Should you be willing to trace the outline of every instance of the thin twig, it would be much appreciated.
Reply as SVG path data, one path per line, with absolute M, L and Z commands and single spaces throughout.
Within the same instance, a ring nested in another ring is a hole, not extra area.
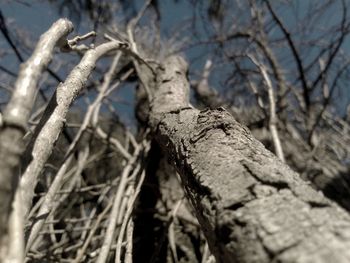
M 56 198 L 56 193 L 61 186 L 63 182 L 63 178 L 65 174 L 68 167 L 73 159 L 72 157 L 66 160 L 61 166 L 56 176 L 44 198 L 43 203 L 42 203 L 38 213 L 37 214 L 37 218 L 38 216 L 39 220 L 35 221 L 33 225 L 31 226 L 31 230 L 29 236 L 26 246 L 25 254 L 27 254 L 29 250 L 32 246 L 37 236 L 50 212 L 52 211 L 53 204 Z
M 178 210 L 182 203 L 183 199 L 180 199 L 175 205 L 171 212 L 171 216 L 169 220 L 170 223 L 168 229 L 169 244 L 171 252 L 173 258 L 173 262 L 176 263 L 178 262 L 178 258 L 177 254 L 175 236 L 174 225 L 174 221 L 176 217 L 177 213 Z
M 302 61 L 290 34 L 287 29 L 283 23 L 279 18 L 273 9 L 269 1 L 265 0 L 265 2 L 273 18 L 283 33 L 292 52 L 294 58 L 296 62 L 299 75 L 302 85 L 303 93 L 303 97 L 306 108 L 307 112 L 308 111 L 310 107 L 310 103 L 309 88 L 308 86 Z
M 118 215 L 120 211 L 120 206 L 125 190 L 127 183 L 127 179 L 130 173 L 134 168 L 133 174 L 137 174 L 140 169 L 140 164 L 137 164 L 135 170 L 134 167 L 138 160 L 139 155 L 141 150 L 141 147 L 136 148 L 132 157 L 128 162 L 127 166 L 123 170 L 120 181 L 115 197 L 113 201 L 113 205 L 112 210 L 109 216 L 105 239 L 101 247 L 100 253 L 96 261 L 98 263 L 102 263 L 106 262 L 110 249 L 114 235 L 117 221 Z
M 131 263 L 133 262 L 132 258 L 133 256 L 132 251 L 133 253 L 133 239 L 134 223 L 132 217 L 131 217 L 128 223 L 126 233 L 127 240 L 126 241 L 126 247 L 125 258 L 124 262 L 127 263 Z
M 79 263 L 84 256 L 87 248 L 94 234 L 100 225 L 101 222 L 104 217 L 110 209 L 112 207 L 113 203 L 111 202 L 109 202 L 105 209 L 99 215 L 97 219 L 87 238 L 84 243 L 83 247 L 79 250 L 78 249 L 78 254 L 76 258 L 71 262 L 73 263 Z
M 124 237 L 124 233 L 128 222 L 131 216 L 134 206 L 134 204 L 140 191 L 142 185 L 146 174 L 144 169 L 141 174 L 141 176 L 132 197 L 129 199 L 128 208 L 123 221 L 122 225 L 120 229 L 118 238 L 117 242 L 115 259 L 115 263 L 120 263 L 122 242 Z
M 264 65 L 256 60 L 254 57 L 248 54 L 248 56 L 251 60 L 259 69 L 266 84 L 268 93 L 269 103 L 270 112 L 269 121 L 269 126 L 274 144 L 276 154 L 281 161 L 285 162 L 284 154 L 283 152 L 281 143 L 276 126 L 278 121 L 276 113 L 276 109 L 274 92 L 273 88 L 272 83 L 269 77 L 266 69 Z

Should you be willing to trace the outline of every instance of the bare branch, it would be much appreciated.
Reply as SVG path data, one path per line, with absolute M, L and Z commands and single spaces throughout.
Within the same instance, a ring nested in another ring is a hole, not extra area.
M 335 58 L 339 51 L 341 46 L 344 42 L 346 38 L 350 31 L 349 30 L 350 25 L 346 24 L 347 20 L 347 7 L 344 1 L 345 0 L 342 0 L 342 11 L 343 11 L 342 15 L 341 28 L 340 30 L 341 34 L 333 50 L 331 51 L 324 68 L 318 75 L 311 85 L 310 88 L 312 91 L 316 86 L 322 79 L 323 75 L 327 73 Z
M 77 51 L 85 51 L 89 49 L 87 46 L 83 45 L 78 46 L 77 44 L 80 42 L 92 37 L 94 37 L 96 36 L 96 32 L 92 31 L 82 36 L 77 36 L 70 40 L 65 40 L 61 45 L 61 50 L 62 52 Z
M 120 263 L 121 257 L 121 252 L 122 242 L 124 238 L 125 231 L 127 227 L 128 224 L 132 222 L 131 216 L 134 208 L 134 204 L 137 198 L 144 180 L 146 174 L 145 170 L 143 170 L 139 179 L 136 187 L 131 191 L 127 206 L 127 210 L 125 213 L 123 221 L 121 226 L 120 229 L 117 241 L 116 248 L 115 263 Z M 130 241 L 126 244 L 129 246 L 133 244 L 129 244 Z M 131 240 L 130 239 L 128 235 L 127 239 Z M 132 189 L 133 188 L 135 187 L 131 185 Z
M 302 61 L 297 50 L 295 45 L 292 39 L 290 34 L 286 28 L 273 9 L 269 1 L 265 0 L 266 4 L 273 18 L 276 22 L 279 27 L 282 31 L 285 36 L 294 58 L 296 62 L 300 79 L 302 83 L 303 92 L 303 96 L 306 107 L 307 112 L 308 111 L 310 107 L 310 102 L 309 89 L 307 83 L 303 66 Z
M 141 167 L 139 163 L 137 163 L 141 149 L 141 147 L 136 148 L 132 158 L 128 162 L 121 176 L 121 179 L 119 183 L 118 187 L 113 203 L 112 209 L 108 220 L 108 224 L 105 237 L 98 257 L 96 261 L 98 263 L 102 263 L 106 262 L 107 257 L 109 253 L 116 228 L 117 219 L 120 212 L 120 205 L 123 197 L 126 190 L 127 181 L 128 177 L 135 175 L 139 172 Z M 131 171 L 133 175 L 130 175 Z M 136 168 L 133 167 L 136 165 Z
M 276 114 L 275 98 L 272 83 L 269 77 L 266 69 L 264 65 L 263 64 L 258 62 L 253 56 L 249 55 L 248 56 L 251 60 L 259 69 L 265 81 L 267 87 L 269 100 L 270 115 L 269 118 L 269 126 L 273 140 L 276 153 L 279 159 L 283 162 L 285 162 L 284 154 L 282 148 L 281 142 L 278 134 L 277 127 L 276 128 L 278 121 Z
M 52 26 L 40 39 L 33 54 L 26 63 L 21 66 L 11 99 L 7 105 L 3 114 L 3 124 L 0 131 L 0 168 L 1 172 L 0 179 L 0 198 L 2 201 L 0 207 L 0 247 L 3 246 L 3 240 L 6 236 L 8 219 L 11 209 L 11 205 L 17 184 L 18 178 L 18 168 L 20 157 L 24 149 L 22 138 L 26 130 L 28 120 L 34 101 L 37 84 L 40 77 L 43 71 L 47 66 L 51 60 L 54 48 L 61 39 L 66 37 L 73 29 L 72 23 L 65 19 L 61 19 L 52 25 Z
M 31 144 L 33 146 L 27 148 L 28 154 L 33 156 L 32 160 L 29 160 L 21 180 L 22 193 L 25 201 L 24 208 L 24 216 L 26 216 L 29 210 L 35 186 L 37 183 L 38 177 L 43 167 L 50 155 L 57 139 L 63 127 L 69 107 L 77 96 L 85 86 L 89 76 L 93 70 L 98 59 L 107 53 L 111 51 L 119 49 L 121 44 L 120 42 L 108 42 L 86 52 L 80 63 L 71 71 L 65 82 L 59 85 L 46 110 L 40 122 L 36 128 Z
M 52 26 L 46 33 L 42 35 L 32 55 L 25 64 L 22 65 L 15 85 L 13 94 L 4 112 L 4 121 L 6 125 L 12 125 L 24 128 L 25 130 L 34 101 L 37 83 L 43 71 L 51 61 L 53 50 L 57 44 L 59 44 L 73 29 L 72 23 L 65 19 L 61 19 L 52 25 Z
M 68 148 L 66 152 L 66 158 L 71 155 L 77 144 L 90 124 L 93 129 L 97 129 L 97 118 L 103 99 L 113 90 L 108 90 L 109 87 L 119 61 L 122 54 L 119 52 L 114 58 L 110 67 L 107 73 L 105 74 L 103 82 L 98 95 L 94 101 L 89 106 L 87 111 L 84 117 L 84 119 L 74 139 Z M 128 159 L 132 156 L 124 149 L 120 143 L 116 142 L 117 149 L 123 154 L 126 159 Z M 121 76 L 121 81 L 126 79 L 131 73 L 131 71 L 124 73 L 124 76 Z M 117 85 L 113 85 L 114 89 L 117 88 L 120 81 L 118 81 Z M 103 134 L 102 129 L 99 129 L 99 134 Z M 113 139 L 114 143 L 117 139 Z M 104 137 L 107 138 L 107 136 Z
M 47 193 L 44 198 L 36 217 L 39 219 L 33 220 L 33 224 L 31 226 L 29 235 L 26 246 L 26 253 L 31 249 L 37 236 L 43 225 L 45 220 L 53 210 L 55 198 L 56 199 L 56 195 L 63 183 L 63 179 L 65 175 L 67 169 L 73 159 L 72 156 L 70 158 L 66 159 L 64 163 L 62 164 L 49 189 Z M 78 174 L 85 167 L 78 165 Z M 83 158 L 87 158 L 86 153 Z M 80 160 L 79 164 L 82 162 Z

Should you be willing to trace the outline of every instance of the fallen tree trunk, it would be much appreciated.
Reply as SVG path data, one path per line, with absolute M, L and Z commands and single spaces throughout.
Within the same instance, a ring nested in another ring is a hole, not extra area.
M 180 57 L 169 57 L 158 70 L 154 94 L 152 102 L 149 122 L 161 147 L 171 156 L 180 175 L 187 195 L 195 210 L 199 222 L 208 241 L 211 251 L 219 262 L 350 262 L 350 216 L 342 209 L 315 190 L 296 173 L 283 163 L 252 136 L 248 129 L 240 124 L 223 108 L 200 111 L 191 107 L 189 103 L 189 85 L 186 77 L 187 63 Z

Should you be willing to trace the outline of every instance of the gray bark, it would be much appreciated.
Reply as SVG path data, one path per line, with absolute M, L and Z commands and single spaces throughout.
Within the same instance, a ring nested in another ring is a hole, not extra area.
M 350 262 L 350 216 L 342 209 L 315 190 L 253 137 L 248 129 L 240 124 L 223 108 L 200 111 L 191 107 L 189 103 L 189 85 L 186 77 L 187 65 L 181 57 L 171 57 L 158 69 L 154 97 L 152 102 L 149 122 L 161 147 L 171 156 L 180 175 L 187 195 L 195 210 L 198 219 L 208 241 L 211 252 L 215 255 L 217 262 Z
M 91 73 L 95 67 L 97 60 L 109 52 L 120 48 L 121 43 L 115 41 L 102 44 L 93 49 L 87 51 L 80 62 L 70 73 L 64 83 L 60 83 L 56 90 L 43 115 L 26 150 L 26 157 L 30 160 L 26 160 L 24 172 L 20 181 L 21 193 L 23 200 L 23 215 L 26 218 L 30 210 L 35 188 L 37 184 L 39 175 L 52 152 L 52 151 L 65 122 L 69 108 L 75 99 L 85 86 Z
M 31 112 L 35 97 L 34 95 L 37 90 L 37 84 L 42 73 L 46 69 L 52 58 L 53 51 L 56 45 L 60 45 L 64 41 L 66 37 L 73 29 L 72 23 L 65 19 L 60 19 L 44 34 L 41 37 L 32 55 L 28 60 L 20 66 L 20 71 L 11 98 L 4 111 L 3 118 L 4 123 L 0 129 L 0 223 L 0 255 L 2 254 L 7 242 L 8 219 L 11 211 L 11 205 L 18 182 L 18 178 L 19 172 L 18 168 L 21 155 L 24 150 L 22 139 L 25 133 L 28 119 Z

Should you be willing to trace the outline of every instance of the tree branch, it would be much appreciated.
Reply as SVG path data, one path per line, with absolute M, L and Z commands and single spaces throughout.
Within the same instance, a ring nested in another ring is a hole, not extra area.
M 283 33 L 292 52 L 294 58 L 297 65 L 298 70 L 300 79 L 302 83 L 303 92 L 303 96 L 307 112 L 309 110 L 310 104 L 310 100 L 308 87 L 306 79 L 304 72 L 304 67 L 303 69 L 302 61 L 297 50 L 293 41 L 290 34 L 277 15 L 274 11 L 269 1 L 265 0 L 266 4 L 273 18 Z
M 276 113 L 276 108 L 275 97 L 273 88 L 272 83 L 266 69 L 264 65 L 260 63 L 252 56 L 248 55 L 248 56 L 252 61 L 259 69 L 266 84 L 268 93 L 269 103 L 270 114 L 269 117 L 269 127 L 272 137 L 276 154 L 281 161 L 285 162 L 284 154 L 283 152 L 281 143 L 276 126 L 277 126 L 278 121 Z
M 51 60 L 54 47 L 58 44 L 61 39 L 66 37 L 73 29 L 72 23 L 64 19 L 60 19 L 41 37 L 31 57 L 25 63 L 21 65 L 20 71 L 17 78 L 12 96 L 3 113 L 3 125 L 0 131 L 0 198 L 2 201 L 0 207 L 0 248 L 3 244 L 2 242 L 6 236 L 8 220 L 11 209 L 11 205 L 18 180 L 18 166 L 20 161 L 20 157 L 24 149 L 22 138 L 26 130 L 27 123 L 34 101 L 37 84 L 40 77 L 43 71 L 47 66 Z
M 21 186 L 24 203 L 23 207 L 24 211 L 24 215 L 25 217 L 30 209 L 35 187 L 37 183 L 38 177 L 51 153 L 55 143 L 63 127 L 66 117 L 69 108 L 75 99 L 85 86 L 89 76 L 95 67 L 97 60 L 110 51 L 117 50 L 123 43 L 115 41 L 113 42 L 108 42 L 86 52 L 80 63 L 71 71 L 65 82 L 60 84 L 57 89 L 44 113 L 44 114 L 34 133 L 33 138 L 32 147 L 28 147 L 27 153 L 33 155 L 33 158 L 27 161 L 24 174 L 21 179 Z

